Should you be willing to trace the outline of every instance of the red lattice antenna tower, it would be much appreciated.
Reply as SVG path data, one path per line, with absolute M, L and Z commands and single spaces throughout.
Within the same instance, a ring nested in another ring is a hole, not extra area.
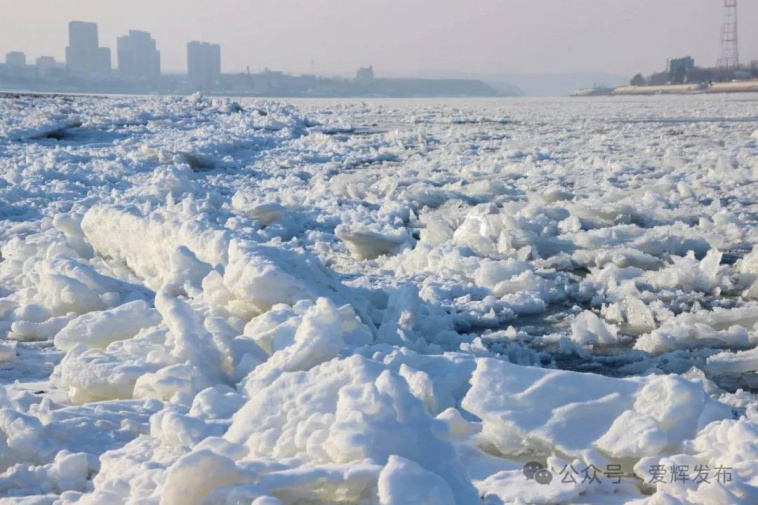
M 738 21 L 737 0 L 724 0 L 724 19 L 721 30 L 721 55 L 718 61 L 718 66 L 721 71 L 726 72 L 737 70 L 739 66 L 738 35 Z

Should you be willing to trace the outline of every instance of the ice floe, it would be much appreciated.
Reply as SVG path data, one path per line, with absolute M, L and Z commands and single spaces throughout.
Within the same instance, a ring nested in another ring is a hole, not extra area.
M 758 228 L 754 225 L 757 169 L 754 124 L 727 118 L 755 117 L 758 102 L 698 96 L 634 100 L 462 101 L 280 102 L 193 97 L 0 97 L 0 493 L 4 503 L 329 504 L 381 505 L 506 503 L 751 504 L 758 502 Z M 680 119 L 685 104 L 726 120 L 702 123 Z

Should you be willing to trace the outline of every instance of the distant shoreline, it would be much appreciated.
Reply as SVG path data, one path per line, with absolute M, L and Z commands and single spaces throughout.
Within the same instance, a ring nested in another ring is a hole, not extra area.
M 205 90 L 187 86 L 182 82 L 167 81 L 143 82 L 114 81 L 110 82 L 85 82 L 78 84 L 71 82 L 47 82 L 39 79 L 15 80 L 0 80 L 0 88 L 7 92 L 50 94 L 64 94 L 125 95 L 138 96 L 163 95 L 190 96 L 198 91 L 208 96 L 268 98 L 424 98 L 456 98 L 513 96 L 509 92 L 497 89 L 480 80 L 468 79 L 422 79 L 400 78 L 375 78 L 360 80 L 346 80 L 317 78 L 313 76 L 290 76 L 279 73 L 262 73 L 257 77 L 246 74 L 238 76 L 224 76 L 227 80 Z
M 318 99 L 370 100 L 379 99 L 500 99 L 540 98 L 508 95 L 442 95 L 404 96 L 358 95 L 353 96 L 337 95 L 318 95 L 287 95 L 277 94 L 253 95 L 201 92 L 202 96 L 213 98 L 266 99 L 281 100 L 295 99 L 299 100 Z M 179 97 L 191 97 L 192 93 L 138 93 L 51 91 L 23 90 L 16 90 L 0 89 L 0 99 L 27 98 L 50 98 L 73 97 L 108 98 L 119 97 L 164 97 L 168 96 Z
M 758 80 L 753 81 L 741 81 L 706 84 L 691 84 L 671 85 L 649 86 L 625 86 L 613 88 L 599 88 L 578 90 L 571 94 L 572 97 L 622 96 L 646 96 L 669 95 L 695 95 L 758 92 Z

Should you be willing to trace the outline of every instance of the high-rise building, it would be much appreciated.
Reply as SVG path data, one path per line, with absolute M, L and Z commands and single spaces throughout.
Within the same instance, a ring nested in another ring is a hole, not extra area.
M 157 49 L 155 40 L 151 38 L 150 34 L 142 31 L 130 30 L 128 35 L 124 36 L 118 38 L 118 71 L 124 78 L 137 79 L 152 80 L 160 77 L 160 53 Z
M 197 87 L 204 89 L 211 89 L 220 77 L 221 73 L 221 51 L 219 45 L 204 42 L 192 41 L 187 44 L 188 72 L 190 81 Z
M 39 56 L 35 61 L 36 68 L 39 75 L 46 75 L 52 70 L 56 67 L 56 61 L 54 57 L 48 56 Z
M 107 47 L 99 47 L 98 49 L 96 63 L 96 71 L 100 73 L 110 73 L 112 69 L 111 49 Z
M 25 53 L 17 51 L 7 52 L 6 56 L 5 61 L 8 66 L 18 67 L 22 67 L 26 66 L 26 58 Z
M 69 45 L 66 49 L 66 61 L 69 71 L 83 73 L 109 73 L 111 70 L 111 62 L 110 49 L 105 47 L 99 47 L 97 24 L 91 22 L 73 21 L 69 23 Z

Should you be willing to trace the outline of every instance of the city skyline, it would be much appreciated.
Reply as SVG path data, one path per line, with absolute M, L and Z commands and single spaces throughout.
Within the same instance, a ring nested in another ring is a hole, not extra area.
M 129 29 L 127 33 L 117 38 L 114 51 L 109 47 L 99 45 L 99 25 L 92 21 L 72 20 L 67 23 L 68 29 L 68 43 L 61 58 L 48 54 L 31 55 L 22 48 L 5 52 L 5 64 L 18 66 L 33 65 L 50 68 L 60 64 L 70 71 L 88 74 L 105 74 L 114 71 L 123 77 L 158 78 L 163 72 L 157 42 L 148 31 Z M 185 43 L 187 65 L 184 73 L 197 82 L 207 82 L 208 78 L 218 78 L 221 74 L 221 51 L 220 44 L 205 41 L 191 40 Z M 141 61 L 140 53 L 146 54 L 152 52 L 156 54 L 146 56 L 147 61 Z M 198 51 L 202 54 L 193 55 L 193 51 Z M 116 56 L 116 61 L 112 62 L 112 55 Z
M 162 73 L 160 52 L 156 41 L 149 32 L 130 29 L 127 34 L 118 37 L 115 52 L 109 47 L 99 46 L 99 28 L 96 22 L 76 20 L 68 21 L 68 44 L 65 48 L 65 56 L 61 61 L 50 55 L 41 55 L 35 58 L 22 50 L 8 51 L 5 55 L 5 65 L 20 66 L 35 65 L 43 72 L 58 66 L 76 74 L 105 75 L 115 72 L 121 77 L 130 78 L 157 79 Z M 221 76 L 221 48 L 219 44 L 208 42 L 193 40 L 186 43 L 187 69 L 186 73 L 193 83 L 208 86 Z M 112 52 L 116 57 L 115 66 L 112 61 Z
M 13 65 L 34 65 L 42 62 L 43 66 L 54 64 L 63 64 L 69 71 L 94 74 L 115 71 L 121 76 L 132 77 L 138 76 L 155 78 L 167 71 L 161 67 L 160 51 L 157 42 L 149 31 L 129 29 L 126 34 L 117 37 L 115 47 L 100 46 L 99 27 L 97 22 L 74 19 L 67 22 L 68 43 L 64 49 L 62 58 L 52 54 L 60 54 L 53 51 L 39 55 L 31 54 L 22 47 L 4 52 L 6 60 L 10 58 L 12 62 L 3 62 Z M 185 73 L 196 81 L 207 80 L 208 76 L 218 78 L 221 74 L 221 44 L 193 39 L 186 42 L 186 68 L 181 70 L 168 70 L 167 73 Z M 133 62 L 134 56 L 128 58 L 126 54 L 137 51 L 153 51 L 157 53 L 153 61 L 143 62 Z M 193 50 L 202 52 L 193 58 Z M 134 69 L 135 65 L 146 68 Z M 113 54 L 115 62 L 111 60 Z M 193 61 L 195 69 L 193 73 Z
M 371 67 L 359 70 L 356 79 L 349 80 L 328 78 L 317 79 L 315 75 L 290 75 L 280 71 L 266 71 L 262 73 L 223 74 L 221 70 L 221 45 L 191 40 L 186 45 L 187 72 L 182 76 L 161 73 L 161 54 L 156 41 L 149 32 L 130 29 L 127 34 L 118 37 L 116 49 L 116 67 L 112 66 L 110 48 L 100 46 L 98 23 L 73 20 L 68 23 L 69 40 L 65 52 L 65 62 L 57 63 L 53 56 L 41 56 L 34 60 L 34 65 L 28 64 L 25 53 L 19 51 L 6 53 L 5 63 L 0 66 L 0 85 L 24 90 L 129 93 L 183 93 L 200 91 L 230 94 L 316 96 L 350 96 L 368 94 L 387 96 L 502 96 L 502 92 L 480 80 L 469 79 L 391 79 L 375 80 Z M 506 94 L 521 93 L 517 88 L 507 85 Z
M 102 46 L 116 48 L 116 38 L 131 29 L 150 32 L 161 50 L 164 73 L 183 73 L 187 71 L 185 43 L 194 39 L 218 43 L 224 47 L 223 73 L 272 68 L 295 73 L 344 74 L 369 63 L 386 73 L 412 73 L 434 70 L 448 70 L 474 74 L 506 72 L 543 73 L 602 71 L 627 75 L 664 68 L 667 57 L 690 55 L 704 65 L 715 65 L 719 54 L 719 34 L 722 3 L 711 0 L 673 0 L 663 3 L 650 0 L 606 2 L 578 0 L 569 3 L 545 0 L 538 6 L 509 1 L 483 0 L 472 6 L 449 0 L 431 3 L 420 0 L 403 4 L 393 1 L 359 6 L 340 0 L 290 1 L 287 9 L 262 1 L 231 1 L 209 7 L 207 2 L 167 0 L 159 3 L 136 0 L 127 9 L 86 0 L 49 4 L 34 0 L 11 6 L 10 0 L 0 0 L 13 15 L 12 22 L 0 20 L 0 52 L 23 50 L 30 61 L 39 56 L 53 56 L 62 61 L 66 23 L 73 18 L 99 23 Z M 741 51 L 746 62 L 758 58 L 758 33 L 744 28 L 741 32 Z M 741 4 L 743 26 L 758 17 L 758 3 Z M 32 36 L 25 32 L 24 24 L 44 27 Z

